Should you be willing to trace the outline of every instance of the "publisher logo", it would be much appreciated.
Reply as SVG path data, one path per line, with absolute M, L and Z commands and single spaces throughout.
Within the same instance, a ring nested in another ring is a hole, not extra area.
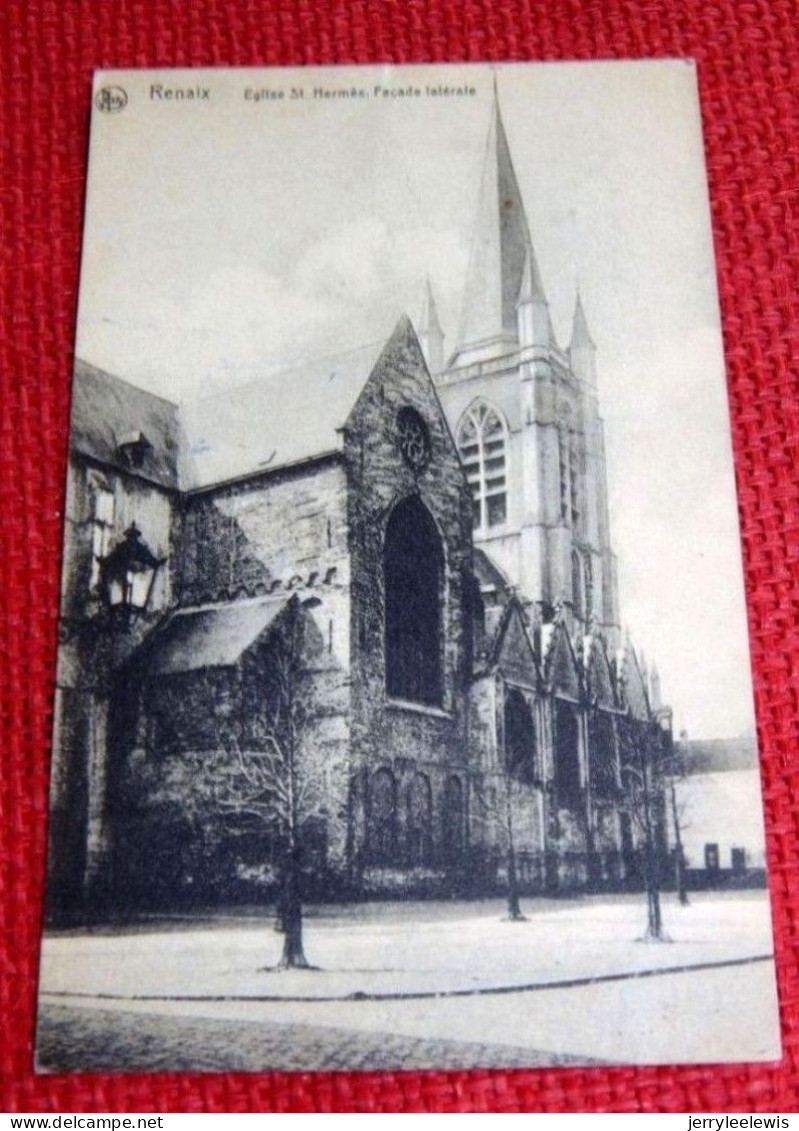
M 126 92 L 123 88 L 116 86 L 103 86 L 97 92 L 95 98 L 95 105 L 98 110 L 105 113 L 117 113 L 123 110 L 126 106 L 128 102 L 128 97 Z

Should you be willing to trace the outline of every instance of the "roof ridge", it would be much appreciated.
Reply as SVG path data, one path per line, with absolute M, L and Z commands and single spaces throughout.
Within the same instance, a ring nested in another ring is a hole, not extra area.
M 152 391 L 130 380 L 108 370 L 75 354 L 73 365 L 73 372 L 79 366 L 92 371 L 93 374 L 125 386 L 162 403 L 177 411 L 180 407 L 179 403 Z
M 266 380 L 276 378 L 310 366 L 319 366 L 325 363 L 343 359 L 368 350 L 383 348 L 388 338 L 382 337 L 360 345 L 322 355 L 307 355 L 288 364 L 274 369 L 267 367 L 260 376 L 252 378 L 240 384 L 235 384 L 182 402 L 177 406 L 179 410 L 196 406 L 218 398 L 259 386 Z

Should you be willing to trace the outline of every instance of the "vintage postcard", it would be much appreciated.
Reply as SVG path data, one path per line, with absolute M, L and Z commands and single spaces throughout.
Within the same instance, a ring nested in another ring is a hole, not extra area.
M 727 406 L 694 65 L 685 60 L 624 63 L 100 72 L 95 79 L 68 475 L 61 631 L 53 743 L 49 865 L 36 1053 L 38 1070 L 425 1068 L 777 1060 L 780 1048 L 759 782 Z

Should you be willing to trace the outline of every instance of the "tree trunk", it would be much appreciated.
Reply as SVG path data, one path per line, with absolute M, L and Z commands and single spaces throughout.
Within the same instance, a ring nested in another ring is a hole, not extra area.
M 507 903 L 508 909 L 508 917 L 510 921 L 526 921 L 520 907 L 513 824 L 513 812 L 510 782 L 506 779 L 507 860 L 507 871 L 508 893 Z
M 648 877 L 647 884 L 647 898 L 648 916 L 647 937 L 655 939 L 661 939 L 664 937 L 660 902 L 660 894 L 656 883 L 653 883 L 650 877 Z
M 278 968 L 282 969 L 297 968 L 308 968 L 309 964 L 304 954 L 303 945 L 303 912 L 296 868 L 293 862 L 288 866 L 284 880 L 282 906 L 282 917 L 284 940 L 282 956 Z
M 683 849 L 681 837 L 681 831 L 674 779 L 672 775 L 670 786 L 670 795 L 672 811 L 672 820 L 675 836 L 675 871 L 676 889 L 679 903 L 684 906 L 689 904 L 686 881 L 685 855 Z
M 647 824 L 647 841 L 645 845 L 645 880 L 647 904 L 647 924 L 646 939 L 669 941 L 664 931 L 661 907 L 657 857 L 651 837 L 651 824 Z
M 513 921 L 522 921 L 526 918 L 521 911 L 518 888 L 518 881 L 514 848 L 510 844 L 508 852 L 507 866 L 508 876 L 508 897 L 507 901 L 508 911 L 508 918 Z
M 685 860 L 681 845 L 678 845 L 675 854 L 676 882 L 676 887 L 678 898 L 680 905 L 685 906 L 689 905 L 689 899 L 687 890 Z
M 668 941 L 663 926 L 660 898 L 660 886 L 659 865 L 652 809 L 655 799 L 656 784 L 652 779 L 651 767 L 649 763 L 650 753 L 647 747 L 644 752 L 643 780 L 644 786 L 643 804 L 644 812 L 645 852 L 645 878 L 647 901 L 647 939 Z

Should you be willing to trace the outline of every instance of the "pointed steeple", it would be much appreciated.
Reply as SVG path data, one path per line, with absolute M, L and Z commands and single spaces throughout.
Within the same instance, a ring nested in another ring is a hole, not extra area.
M 443 368 L 443 349 L 444 335 L 441 327 L 429 277 L 427 277 L 419 325 L 419 338 L 427 365 L 432 375 L 441 372 Z
M 577 288 L 571 338 L 570 348 L 587 345 L 595 349 L 595 344 L 590 334 L 579 288 Z
M 596 384 L 596 364 L 595 360 L 596 348 L 590 333 L 579 289 L 576 296 L 569 353 L 574 374 L 579 379 L 592 384 Z
M 543 284 L 533 248 L 523 202 L 512 160 L 495 88 L 494 99 L 483 164 L 478 204 L 463 302 L 458 348 L 462 350 L 466 347 L 504 337 L 515 340 L 517 335 L 517 306 L 524 283 L 525 292 L 532 300 L 546 303 Z
M 659 710 L 662 706 L 662 702 L 660 678 L 657 666 L 653 663 L 650 673 L 650 704 L 653 710 Z
M 523 348 L 533 346 L 547 347 L 556 343 L 548 306 L 533 257 L 531 248 L 525 257 L 520 289 L 517 302 L 517 327 L 519 346 Z

